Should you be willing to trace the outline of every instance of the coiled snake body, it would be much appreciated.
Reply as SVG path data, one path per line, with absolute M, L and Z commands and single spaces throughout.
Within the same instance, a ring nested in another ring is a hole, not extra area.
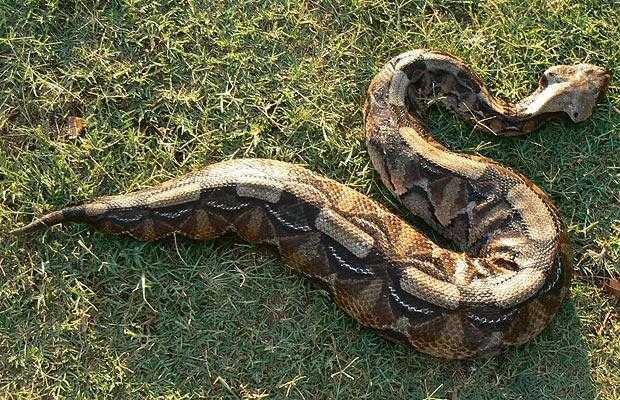
M 460 252 L 442 248 L 375 201 L 339 183 L 292 164 L 265 159 L 240 159 L 214 164 L 186 176 L 139 192 L 99 198 L 89 203 L 53 212 L 14 232 L 23 233 L 63 222 L 84 222 L 106 232 L 128 234 L 139 240 L 155 240 L 177 232 L 193 239 L 210 240 L 232 230 L 249 242 L 269 243 L 277 246 L 286 264 L 324 286 L 341 307 L 362 324 L 379 330 L 382 334 L 432 355 L 449 358 L 466 358 L 491 354 L 507 347 L 524 343 L 539 333 L 550 321 L 566 295 L 571 276 L 569 248 L 559 213 L 548 196 L 525 177 L 486 158 L 452 152 L 434 141 L 421 118 L 430 101 L 440 102 L 477 127 L 503 136 L 530 132 L 544 120 L 563 112 L 578 123 L 589 116 L 598 97 L 604 92 L 609 76 L 605 69 L 587 64 L 552 67 L 546 71 L 537 90 L 519 103 L 509 104 L 492 96 L 472 71 L 457 58 L 443 53 L 415 49 L 391 59 L 371 82 L 364 111 L 368 150 L 383 182 L 405 206 L 452 242 Z

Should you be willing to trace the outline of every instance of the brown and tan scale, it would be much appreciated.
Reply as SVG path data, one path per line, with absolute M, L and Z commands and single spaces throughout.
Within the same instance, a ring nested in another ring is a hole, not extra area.
M 571 259 L 565 231 L 558 210 L 547 196 L 524 176 L 484 157 L 451 152 L 433 139 L 422 118 L 430 103 L 441 103 L 478 128 L 497 135 L 527 134 L 549 118 L 565 114 L 577 123 L 589 117 L 598 97 L 604 92 L 610 75 L 605 69 L 587 64 L 550 67 L 542 76 L 538 90 L 518 103 L 509 103 L 491 95 L 477 76 L 459 59 L 445 53 L 416 49 L 391 59 L 371 82 L 364 111 L 369 154 L 384 183 L 405 206 L 461 249 L 457 252 L 439 247 L 426 236 L 370 198 L 339 183 L 292 164 L 265 159 L 239 159 L 211 165 L 202 170 L 139 192 L 100 198 L 86 204 L 55 211 L 14 232 L 23 234 L 63 222 L 83 222 L 110 233 L 127 234 L 139 240 L 154 240 L 176 233 L 195 239 L 211 240 L 227 232 L 235 232 L 246 241 L 276 245 L 287 265 L 322 285 L 345 311 L 362 324 L 377 329 L 384 336 L 410 345 L 421 351 L 445 358 L 468 358 L 496 353 L 505 348 L 524 343 L 544 330 L 558 310 L 566 294 L 571 276 Z

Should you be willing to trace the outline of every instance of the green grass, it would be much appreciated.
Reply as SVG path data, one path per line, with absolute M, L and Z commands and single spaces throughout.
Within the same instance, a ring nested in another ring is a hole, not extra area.
M 376 0 L 324 1 L 154 1 L 131 0 L 107 2 L 3 0 L 0 11 L 0 398 L 213 398 L 388 399 L 620 399 L 620 318 L 613 302 L 601 287 L 601 278 L 620 271 L 620 89 L 620 15 L 609 1 L 397 1 Z M 567 121 L 552 122 L 526 138 L 498 139 L 477 132 L 444 111 L 433 112 L 431 124 L 438 138 L 451 147 L 490 156 L 530 176 L 557 201 L 570 228 L 579 278 L 570 300 L 550 328 L 530 344 L 493 358 L 462 363 L 438 360 L 387 342 L 350 319 L 320 292 L 286 269 L 272 252 L 229 239 L 203 244 L 182 239 L 146 244 L 96 233 L 80 225 L 57 229 L 28 240 L 17 240 L 5 233 L 45 211 L 100 195 L 145 187 L 213 162 L 238 157 L 266 157 L 303 164 L 389 204 L 394 203 L 371 167 L 364 145 L 361 111 L 367 84 L 383 63 L 403 50 L 428 46 L 464 57 L 498 95 L 516 99 L 530 92 L 547 65 L 587 61 L 609 67 L 616 76 L 592 119 L 577 126 Z M 66 122 L 71 115 L 86 118 L 89 130 L 76 138 L 67 133 Z

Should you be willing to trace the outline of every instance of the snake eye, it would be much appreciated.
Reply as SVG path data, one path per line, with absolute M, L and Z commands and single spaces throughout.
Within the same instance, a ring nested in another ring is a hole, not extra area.
M 548 85 L 548 81 L 546 76 L 543 74 L 540 79 L 539 81 L 539 85 L 545 87 Z

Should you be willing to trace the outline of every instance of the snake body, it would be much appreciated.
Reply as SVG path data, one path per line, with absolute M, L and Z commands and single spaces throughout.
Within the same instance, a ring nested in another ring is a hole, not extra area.
M 454 153 L 433 140 L 422 118 L 429 103 L 440 102 L 481 129 L 504 135 L 524 134 L 534 129 L 544 120 L 563 113 L 578 123 L 590 115 L 597 98 L 604 92 L 609 76 L 605 69 L 588 64 L 548 68 L 534 94 L 513 105 L 493 97 L 464 62 L 451 55 L 425 50 L 414 50 L 395 57 L 385 65 L 370 83 L 364 114 L 369 155 L 383 182 L 403 204 L 453 243 L 458 251 L 442 248 L 379 203 L 346 186 L 296 165 L 267 159 L 239 159 L 213 164 L 199 171 L 138 192 L 99 198 L 89 203 L 52 212 L 15 232 L 25 233 L 62 222 L 85 222 L 105 232 L 130 235 L 139 240 L 154 240 L 176 233 L 195 239 L 210 240 L 230 231 L 250 242 L 275 244 L 286 264 L 324 287 L 340 307 L 365 326 L 374 328 L 388 338 L 405 343 L 425 353 L 447 358 L 467 358 L 492 354 L 511 346 L 522 344 L 540 333 L 555 315 L 567 293 L 571 275 L 571 259 L 564 226 L 553 202 L 527 178 L 485 157 Z

